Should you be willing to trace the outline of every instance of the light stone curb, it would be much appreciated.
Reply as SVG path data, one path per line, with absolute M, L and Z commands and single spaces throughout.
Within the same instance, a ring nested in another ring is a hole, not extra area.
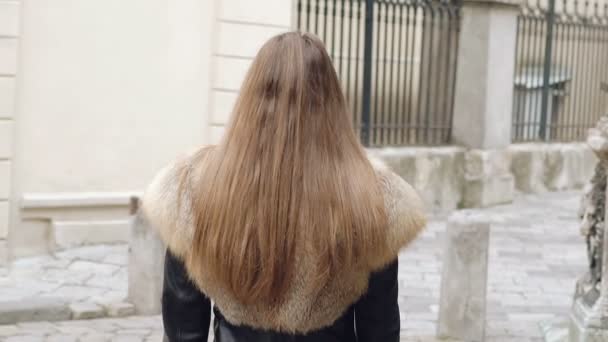
M 37 298 L 18 301 L 7 301 L 0 303 L 0 324 L 13 324 L 21 322 L 36 321 L 56 321 L 69 320 L 71 317 L 71 312 L 66 302 L 62 299 L 50 298 Z

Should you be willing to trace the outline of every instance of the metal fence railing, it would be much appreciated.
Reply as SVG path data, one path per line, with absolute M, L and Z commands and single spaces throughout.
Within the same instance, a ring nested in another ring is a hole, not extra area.
M 409 145 L 439 145 L 449 143 L 452 119 L 460 11 L 459 3 L 448 0 L 299 0 L 297 4 L 297 25 L 300 30 L 314 33 L 323 40 L 333 61 L 352 111 L 354 127 L 360 131 L 363 142 L 368 146 Z
M 535 0 L 531 0 L 522 6 L 522 11 L 518 18 L 515 87 L 513 111 L 513 142 L 532 141 L 574 141 L 584 139 L 588 128 L 592 127 L 601 115 L 608 114 L 608 92 L 604 91 L 607 87 L 608 77 L 608 3 L 600 6 L 597 2 L 560 0 L 549 0 L 545 3 Z

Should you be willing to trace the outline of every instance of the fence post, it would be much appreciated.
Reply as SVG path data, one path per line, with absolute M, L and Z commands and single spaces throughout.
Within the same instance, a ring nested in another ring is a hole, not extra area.
M 465 156 L 465 172 L 464 197 L 462 203 L 463 207 L 482 207 L 511 202 L 514 196 L 514 179 L 510 171 L 509 155 L 506 149 L 511 141 L 513 90 L 517 28 L 517 17 L 519 13 L 519 0 L 464 0 L 463 5 L 457 66 L 453 125 L 452 130 L 452 141 L 469 149 Z
M 374 0 L 366 0 L 365 15 L 364 46 L 363 82 L 362 114 L 362 140 L 365 146 L 370 146 L 370 128 L 371 92 L 372 65 L 373 31 L 373 26 L 374 22 L 373 18 L 374 12 Z
M 519 1 L 503 0 L 465 0 L 463 4 L 457 69 L 452 137 L 454 142 L 469 148 L 482 149 L 494 149 L 507 147 L 511 140 L 513 91 L 517 22 L 517 16 L 519 12 Z

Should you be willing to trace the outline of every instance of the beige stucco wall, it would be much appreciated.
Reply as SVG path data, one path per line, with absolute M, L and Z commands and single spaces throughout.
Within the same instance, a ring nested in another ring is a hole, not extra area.
M 295 1 L 269 0 L 263 4 L 247 0 L 110 0 L 100 1 L 54 0 L 23 2 L 21 18 L 22 41 L 17 62 L 20 66 L 15 102 L 17 119 L 12 127 L 12 156 L 10 190 L 10 213 L 8 238 L 11 257 L 35 254 L 84 242 L 128 238 L 128 202 L 131 195 L 140 193 L 157 170 L 183 151 L 195 146 L 219 141 L 246 72 L 259 47 L 271 36 L 291 29 Z M 2 202 L 2 171 L 0 167 L 0 210 Z M 3 150 L 4 135 L 0 133 L 0 154 Z
M 244 0 L 218 0 L 217 29 L 217 41 L 212 62 L 213 68 L 212 78 L 210 132 L 211 142 L 218 142 L 224 132 L 224 127 L 228 120 L 241 83 L 251 62 L 258 50 L 266 40 L 275 35 L 293 28 L 292 21 L 295 9 L 293 1 L 285 0 L 265 0 L 263 5 L 256 1 Z
M 9 227 L 9 203 L 11 184 L 11 169 L 13 161 L 13 134 L 15 111 L 15 90 L 17 70 L 17 60 L 19 37 L 19 16 L 20 2 L 9 0 L 0 0 L 0 264 L 5 262 L 7 254 L 7 239 Z
M 85 221 L 126 219 L 126 206 L 129 193 L 141 191 L 156 171 L 182 151 L 209 141 L 208 123 L 211 57 L 213 51 L 216 7 L 214 1 L 184 0 L 108 0 L 100 1 L 55 0 L 22 2 L 22 37 L 19 58 L 20 71 L 17 92 L 17 116 L 14 127 L 11 203 L 10 247 L 13 256 L 40 252 L 53 247 L 53 223 L 72 220 Z

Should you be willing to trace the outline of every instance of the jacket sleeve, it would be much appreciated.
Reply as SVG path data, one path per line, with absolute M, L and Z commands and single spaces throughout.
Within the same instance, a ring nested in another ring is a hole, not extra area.
M 162 315 L 166 339 L 170 342 L 207 342 L 211 316 L 211 305 L 210 301 L 189 279 L 183 262 L 167 251 L 165 258 L 165 266 L 162 299 Z
M 399 342 L 400 337 L 400 314 L 398 304 L 398 262 L 396 259 L 384 269 L 371 274 L 368 290 L 366 294 L 355 304 L 355 321 L 357 337 L 357 341 L 362 342 L 382 341 L 385 342 Z

